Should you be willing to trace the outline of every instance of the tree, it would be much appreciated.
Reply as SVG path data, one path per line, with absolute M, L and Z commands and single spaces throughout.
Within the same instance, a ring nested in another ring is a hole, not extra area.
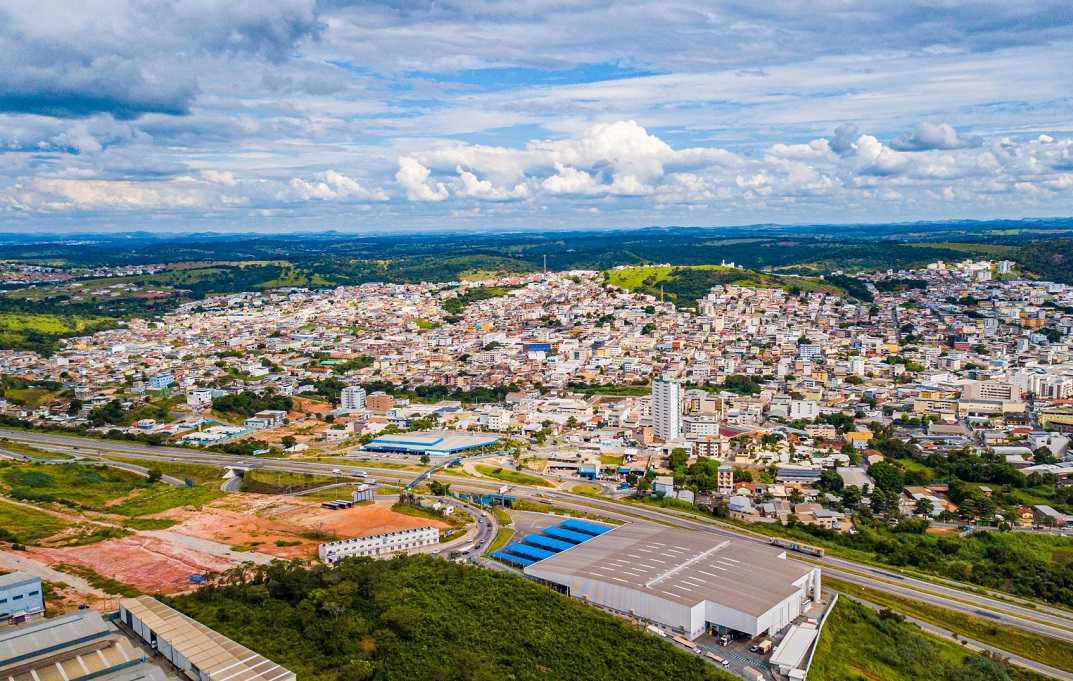
M 754 478 L 751 472 L 745 469 L 735 468 L 733 471 L 733 483 L 753 483 Z
M 148 469 L 148 477 L 147 479 L 149 483 L 154 483 L 160 481 L 163 476 L 162 470 L 154 469 Z
M 294 447 L 297 443 L 297 438 L 292 435 L 287 435 L 281 438 L 281 444 L 287 449 Z
M 933 503 L 927 498 L 921 498 L 916 501 L 915 507 L 915 511 L 918 515 L 925 516 L 930 516 L 934 509 Z
M 674 448 L 670 453 L 668 457 L 668 462 L 669 466 L 673 471 L 685 467 L 689 457 L 687 451 L 683 448 Z
M 890 493 L 900 493 L 905 485 L 904 474 L 900 468 L 886 461 L 881 461 L 871 465 L 868 469 L 868 473 L 876 482 L 878 488 Z
M 426 465 L 430 463 L 430 455 L 426 452 L 421 455 L 420 460 L 421 463 Z
M 1042 446 L 1033 451 L 1033 459 L 1036 465 L 1052 464 L 1057 463 L 1058 459 L 1047 446 Z
M 76 416 L 81 410 L 84 403 L 80 400 L 76 398 L 71 400 L 66 413 L 70 416 Z
M 823 489 L 835 492 L 840 492 L 844 487 L 844 482 L 841 476 L 833 469 L 824 469 L 821 473 L 819 484 Z
M 842 500 L 845 507 L 851 509 L 857 507 L 860 503 L 863 496 L 862 490 L 858 487 L 852 484 L 851 486 L 845 487 L 842 492 Z

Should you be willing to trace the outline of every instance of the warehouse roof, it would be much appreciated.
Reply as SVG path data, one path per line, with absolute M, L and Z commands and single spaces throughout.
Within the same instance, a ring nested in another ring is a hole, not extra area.
M 720 604 L 757 618 L 801 590 L 793 585 L 812 572 L 813 568 L 780 558 L 781 551 L 765 546 L 716 535 L 641 523 L 632 523 L 617 527 L 602 535 L 525 568 L 524 573 L 539 577 L 552 573 L 557 575 L 598 581 L 655 595 L 691 607 L 705 601 Z
M 72 641 L 83 643 L 107 637 L 112 631 L 97 612 L 92 610 L 84 610 L 34 623 L 11 628 L 0 632 L 0 668 L 62 649 L 70 645 Z
M 499 441 L 499 437 L 439 431 L 425 431 L 416 433 L 403 433 L 378 436 L 362 448 L 371 451 L 396 451 L 412 453 L 449 454 L 494 444 Z
M 0 575 L 0 589 L 8 588 L 28 583 L 40 582 L 40 578 L 25 572 L 16 571 L 8 574 Z
M 186 659 L 214 681 L 269 681 L 296 678 L 292 672 L 154 599 L 147 595 L 136 598 L 122 600 L 122 606 Z

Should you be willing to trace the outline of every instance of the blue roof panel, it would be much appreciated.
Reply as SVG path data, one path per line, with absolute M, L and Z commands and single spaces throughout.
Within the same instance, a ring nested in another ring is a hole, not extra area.
M 612 528 L 592 523 L 574 519 L 568 519 L 558 525 L 562 528 L 595 536 L 603 534 Z
M 531 559 L 513 556 L 502 551 L 497 551 L 491 554 L 492 557 L 506 562 L 526 567 L 533 564 L 537 561 Z
M 535 561 L 543 560 L 557 554 L 555 552 L 523 544 L 513 544 L 503 549 L 505 552 L 527 558 L 531 558 Z
M 553 551 L 557 553 L 567 549 L 572 548 L 575 544 L 568 542 L 539 535 L 529 535 L 521 540 L 522 543 Z
M 579 544 L 592 538 L 592 535 L 577 532 L 558 526 L 554 526 L 543 529 L 542 533 L 546 536 L 570 542 L 574 544 Z

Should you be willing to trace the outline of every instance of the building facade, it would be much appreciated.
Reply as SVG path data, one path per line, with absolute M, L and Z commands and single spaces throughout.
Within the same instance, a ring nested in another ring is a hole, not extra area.
M 363 387 L 355 386 L 349 386 L 342 389 L 340 400 L 340 409 L 344 411 L 363 411 L 366 407 L 366 392 Z
M 388 557 L 397 552 L 406 552 L 414 549 L 439 543 L 439 530 L 432 526 L 403 530 L 353 539 L 347 539 L 323 543 L 319 546 L 318 553 L 321 560 L 327 563 L 333 563 L 345 558 L 362 556 L 369 557 Z
M 5 575 L 0 575 L 0 619 L 6 619 L 21 614 L 32 616 L 39 615 L 44 612 L 44 603 L 40 578 L 24 572 L 13 572 Z
M 654 379 L 652 387 L 652 424 L 653 436 L 664 441 L 680 438 L 682 434 L 682 388 L 679 382 L 666 376 L 662 376 Z

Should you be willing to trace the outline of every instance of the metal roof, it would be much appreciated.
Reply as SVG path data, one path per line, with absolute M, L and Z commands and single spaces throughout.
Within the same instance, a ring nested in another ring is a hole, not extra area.
M 74 613 L 19 626 L 0 631 L 0 668 L 68 647 L 73 644 L 102 639 L 113 631 L 95 610 L 83 610 Z
M 591 580 L 655 595 L 691 607 L 705 601 L 719 604 L 757 618 L 801 590 L 793 584 L 812 572 L 813 568 L 780 558 L 783 551 L 762 545 L 708 533 L 677 529 L 646 523 L 630 523 L 613 529 L 601 535 L 525 568 L 526 575 L 567 583 L 573 578 Z
M 179 653 L 213 681 L 281 681 L 296 678 L 292 672 L 194 620 L 148 596 L 122 600 L 121 605 Z
M 0 589 L 4 589 L 28 583 L 40 582 L 40 578 L 25 572 L 17 571 L 11 573 L 0 575 Z

